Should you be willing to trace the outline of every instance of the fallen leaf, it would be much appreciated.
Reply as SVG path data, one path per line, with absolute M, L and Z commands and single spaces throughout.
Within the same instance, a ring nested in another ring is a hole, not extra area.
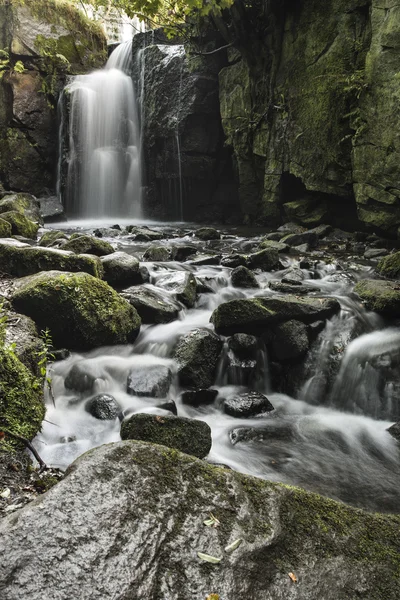
M 297 577 L 294 573 L 291 572 L 289 573 L 288 574 L 291 580 L 295 583 L 299 582 Z
M 206 562 L 212 563 L 213 564 L 217 564 L 221 562 L 222 558 L 218 558 L 210 555 L 199 552 L 197 554 L 200 559 Z
M 3 498 L 8 498 L 10 497 L 10 493 L 11 493 L 9 488 L 6 488 L 5 490 L 0 493 L 0 497 Z
M 227 546 L 225 548 L 225 552 L 231 552 L 235 550 L 239 547 L 243 540 L 240 538 L 238 539 L 237 539 L 233 542 Z
M 207 596 L 206 600 L 219 600 L 220 598 L 219 594 L 211 594 Z
M 165 420 L 160 416 L 156 416 L 156 421 L 160 422 L 161 423 L 165 423 Z
M 210 517 L 204 521 L 203 520 L 203 524 L 209 527 L 213 527 L 216 528 L 220 525 L 220 521 L 211 513 L 210 512 Z

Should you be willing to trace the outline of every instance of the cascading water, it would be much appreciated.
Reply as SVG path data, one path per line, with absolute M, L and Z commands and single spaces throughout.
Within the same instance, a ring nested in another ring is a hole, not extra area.
M 89 74 L 75 77 L 64 92 L 70 107 L 69 132 L 69 155 L 65 194 L 67 214 L 83 218 L 94 218 L 141 217 L 141 178 L 140 155 L 140 134 L 134 86 L 129 74 L 132 62 L 132 42 L 125 42 L 117 47 L 111 55 L 104 69 Z
M 226 339 L 212 387 L 219 393 L 213 403 L 197 406 L 186 405 L 182 399 L 173 349 L 180 337 L 198 327 L 212 330 L 210 319 L 212 311 L 222 303 L 234 299 L 250 297 L 280 297 L 267 283 L 281 280 L 283 272 L 257 273 L 258 289 L 239 289 L 231 286 L 231 269 L 221 265 L 170 262 L 146 263 L 150 273 L 150 282 L 144 286 L 161 299 L 177 303 L 170 282 L 190 271 L 204 287 L 193 308 L 189 309 L 178 303 L 179 317 L 167 324 L 142 325 L 140 334 L 134 345 L 99 349 L 85 354 L 72 354 L 67 360 L 53 364 L 51 374 L 55 403 L 48 397 L 46 420 L 34 444 L 47 464 L 65 468 L 78 456 L 93 446 L 120 440 L 120 420 L 116 417 L 101 421 L 87 411 L 87 404 L 98 394 L 111 394 L 123 416 L 144 412 L 162 415 L 171 414 L 159 405 L 174 401 L 179 416 L 206 421 L 212 430 L 212 447 L 208 460 L 263 478 L 301 486 L 371 510 L 400 512 L 400 466 L 398 445 L 386 430 L 400 415 L 399 395 L 400 333 L 398 329 L 388 328 L 376 314 L 367 312 L 352 294 L 354 282 L 360 275 L 359 271 L 348 268 L 349 276 L 332 265 L 321 263 L 315 268 L 303 271 L 310 295 L 337 297 L 343 310 L 328 321 L 313 343 L 303 372 L 290 396 L 276 391 L 276 372 L 272 357 L 267 354 L 263 341 L 259 338 L 253 357 L 237 358 Z M 172 386 L 164 399 L 128 394 L 127 379 L 133 368 L 145 372 L 156 365 L 170 368 L 173 374 Z M 276 410 L 253 418 L 233 417 L 223 412 L 223 401 L 250 389 L 266 394 Z M 140 258 L 151 242 L 139 242 L 122 237 L 109 239 L 121 249 Z M 65 383 L 74 366 L 93 383 L 93 388 L 81 392 Z M 244 252 L 248 242 L 227 237 L 211 247 L 222 252 Z M 175 230 L 159 244 L 195 245 L 202 250 L 204 242 L 176 237 Z M 297 365 L 281 366 L 280 377 L 295 380 Z M 280 257 L 287 266 L 299 267 L 299 262 L 291 257 Z M 361 267 L 361 276 L 368 275 L 368 267 Z

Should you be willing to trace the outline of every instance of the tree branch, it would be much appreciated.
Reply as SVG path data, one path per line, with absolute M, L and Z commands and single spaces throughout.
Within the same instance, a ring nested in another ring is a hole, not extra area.
M 29 440 L 19 435 L 13 433 L 5 428 L 1 427 L 1 430 L 7 435 L 17 440 L 22 442 L 30 451 L 38 462 L 40 466 L 39 473 L 40 473 L 47 469 L 47 466 Z

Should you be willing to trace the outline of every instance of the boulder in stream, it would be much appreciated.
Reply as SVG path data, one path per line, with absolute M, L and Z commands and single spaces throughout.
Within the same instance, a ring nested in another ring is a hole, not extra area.
M 255 358 L 257 353 L 258 345 L 258 341 L 257 337 L 247 334 L 238 333 L 229 338 L 228 342 L 228 346 L 239 358 L 244 359 L 248 359 Z
M 232 300 L 222 304 L 212 313 L 211 320 L 218 334 L 229 335 L 236 333 L 252 333 L 259 334 L 278 323 L 288 321 L 293 319 L 308 323 L 331 317 L 340 310 L 340 305 L 337 300 L 330 298 L 299 298 L 290 295 L 281 298 L 271 297 L 262 297 Z
M 62 241 L 60 240 L 68 240 L 67 235 L 63 231 L 57 230 L 48 230 L 42 235 L 38 244 L 41 247 L 51 247 L 56 245 Z
M 181 399 L 183 404 L 194 406 L 200 406 L 214 403 L 214 402 L 218 395 L 218 391 L 214 389 L 195 389 L 182 392 Z
M 400 317 L 400 285 L 394 282 L 381 280 L 364 279 L 358 282 L 354 288 L 354 292 L 358 294 L 368 309 L 378 312 L 380 314 L 391 317 Z
M 124 441 L 128 439 L 135 440 L 139 440 L 158 444 L 172 448 L 199 458 L 203 458 L 208 455 L 212 444 L 210 427 L 204 421 L 172 416 L 163 416 L 147 414 L 136 414 L 121 423 L 121 437 Z
M 147 366 L 141 365 L 136 368 L 132 369 L 128 377 L 127 384 L 127 394 L 134 395 L 141 397 L 148 397 L 163 398 L 167 396 L 172 380 L 172 373 L 171 369 L 164 365 L 149 365 Z
M 205 241 L 214 240 L 218 240 L 222 237 L 221 236 L 220 232 L 213 228 L 209 227 L 201 227 L 194 232 L 195 237 L 199 239 Z
M 65 388 L 73 391 L 82 393 L 86 392 L 90 392 L 93 388 L 95 380 L 98 378 L 98 373 L 88 365 L 87 361 L 81 361 L 74 364 L 70 369 L 64 381 Z
M 17 211 L 9 211 L 7 212 L 1 213 L 1 219 L 7 222 L 11 225 L 11 229 L 12 235 L 18 235 L 26 238 L 35 240 L 37 236 L 39 225 L 28 218 L 23 214 Z
M 271 358 L 280 362 L 295 361 L 301 359 L 307 352 L 309 347 L 308 330 L 307 326 L 303 323 L 297 320 L 289 320 L 274 327 L 272 333 L 272 339 L 268 346 L 271 352 Z
M 143 261 L 148 262 L 163 262 L 171 260 L 171 248 L 166 246 L 150 246 L 145 252 L 143 256 Z
M 206 329 L 195 329 L 181 337 L 174 351 L 174 357 L 178 365 L 178 374 L 181 385 L 196 388 L 208 388 L 213 384 L 219 358 L 222 348 L 222 342 L 217 335 Z
M 190 308 L 194 306 L 196 300 L 197 290 L 197 286 L 196 279 L 192 273 L 180 271 L 175 272 L 164 276 L 157 280 L 157 286 L 164 288 L 169 291 L 173 291 L 177 300 L 186 306 Z
M 388 433 L 399 442 L 400 442 L 400 421 L 399 421 L 387 429 Z
M 157 324 L 173 322 L 178 317 L 181 307 L 178 303 L 173 301 L 168 298 L 162 296 L 161 293 L 145 286 L 138 286 L 125 289 L 122 295 L 125 298 L 134 306 L 144 323 Z
M 279 268 L 279 258 L 278 251 L 273 248 L 267 248 L 254 253 L 249 255 L 247 259 L 247 266 L 252 269 L 260 269 L 263 271 L 271 271 Z
M 64 249 L 80 254 L 90 254 L 98 256 L 105 256 L 115 252 L 114 248 L 107 242 L 94 236 L 84 235 L 73 235 L 67 243 L 63 247 Z
M 273 406 L 266 396 L 258 392 L 253 391 L 241 393 L 225 400 L 223 404 L 224 410 L 229 415 L 240 418 L 245 418 L 255 416 L 263 413 L 270 412 L 274 410 Z
M 377 272 L 381 275 L 385 277 L 396 279 L 400 279 L 400 252 L 396 252 L 387 256 L 386 256 L 380 260 L 376 268 Z
M 121 411 L 119 406 L 114 397 L 108 394 L 98 394 L 86 402 L 85 406 L 85 410 L 97 419 L 102 420 L 112 420 L 116 419 Z
M 22 277 L 35 274 L 41 271 L 57 270 L 61 271 L 78 272 L 82 271 L 94 276 L 101 278 L 103 274 L 103 268 L 99 258 L 95 256 L 84 255 L 80 255 L 53 248 L 49 248 L 33 247 L 28 244 L 20 242 L 14 239 L 4 239 L 0 241 L 0 259 L 3 271 L 18 277 Z
M 140 282 L 139 261 L 134 257 L 125 252 L 120 251 L 101 257 L 101 262 L 104 269 L 104 279 L 111 285 L 121 287 L 134 284 Z
M 213 592 L 228 600 L 252 599 L 335 600 L 360 597 L 377 600 L 398 600 L 398 549 L 400 545 L 400 516 L 368 513 L 303 490 L 252 477 L 227 469 L 222 469 L 174 450 L 142 442 L 126 441 L 101 446 L 84 454 L 67 471 L 65 478 L 34 502 L 0 521 L 1 546 L 0 578 L 6 600 L 42 600 L 46 598 L 92 600 L 111 598 L 142 600 L 203 600 Z M 206 527 L 203 522 L 212 513 L 221 521 L 220 528 Z M 222 559 L 218 564 L 205 563 L 198 555 L 198 551 Z M 237 540 L 243 540 L 233 552 L 223 550 Z M 298 583 L 290 579 L 292 572 Z
M 232 287 L 245 288 L 259 288 L 259 285 L 254 275 L 247 267 L 243 266 L 238 266 L 232 271 L 231 276 Z
M 141 323 L 140 318 L 134 307 L 121 297 L 106 283 L 86 273 L 65 273 L 58 271 L 48 271 L 18 280 L 11 300 L 16 310 L 32 318 L 41 329 L 49 328 L 55 346 L 81 350 L 88 350 L 99 346 L 132 343 L 138 335 Z

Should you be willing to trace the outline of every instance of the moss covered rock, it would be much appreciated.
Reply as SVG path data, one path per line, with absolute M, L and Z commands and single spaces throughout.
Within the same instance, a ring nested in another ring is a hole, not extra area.
M 358 294 L 368 309 L 390 317 L 398 317 L 400 314 L 400 286 L 394 282 L 377 280 L 364 279 L 366 280 L 359 281 L 354 288 L 354 292 Z
M 258 288 L 260 287 L 255 276 L 247 267 L 243 266 L 239 266 L 232 270 L 231 277 L 231 282 L 233 287 L 244 288 Z
M 39 225 L 29 219 L 23 214 L 17 211 L 11 211 L 7 212 L 1 213 L 1 219 L 5 220 L 11 225 L 12 235 L 18 235 L 23 237 L 32 239 L 36 239 Z
M 43 223 L 43 221 L 40 210 L 40 203 L 35 197 L 29 194 L 21 193 L 14 194 L 7 194 L 0 202 L 0 214 L 5 212 L 16 211 L 24 215 L 29 219 L 41 224 Z
M 4 347 L 0 347 L 0 427 L 30 440 L 34 437 L 39 430 L 45 414 L 41 381 L 35 378 L 29 370 L 22 364 L 13 351 Z M 6 435 L 5 441 L 10 445 L 16 447 L 19 443 Z M 2 444 L 0 441 L 0 450 Z
M 207 456 L 211 448 L 211 429 L 204 421 L 172 416 L 159 416 L 147 414 L 135 414 L 121 424 L 121 437 L 124 441 L 128 439 L 145 441 L 163 445 L 200 458 Z
M 7 238 L 11 237 L 12 233 L 12 228 L 11 224 L 0 217 L 0 238 Z
M 12 298 L 12 303 L 17 310 L 29 316 L 43 329 L 49 327 L 53 341 L 56 346 L 82 350 L 107 345 L 131 343 L 138 335 L 141 323 L 140 318 L 135 309 L 106 283 L 86 273 L 64 273 L 57 271 L 49 271 L 19 280 Z
M 65 600 L 74 597 L 84 600 L 104 600 L 104 596 L 128 598 L 134 589 L 141 600 L 167 599 L 182 600 L 202 600 L 215 593 L 223 600 L 283 600 L 289 598 L 293 600 L 398 600 L 400 516 L 371 514 L 296 488 L 247 476 L 232 470 L 219 468 L 171 449 L 143 442 L 126 441 L 102 446 L 85 454 L 73 464 L 63 480 L 26 508 L 1 520 L 0 527 L 3 554 L 0 569 L 8 600 L 55 598 Z M 198 551 L 221 558 L 220 564 L 207 564 L 198 557 Z M 219 527 L 205 527 L 204 522 L 211 513 L 220 521 Z M 81 549 L 85 550 L 85 562 L 77 566 L 77 547 Z M 242 540 L 236 550 L 227 553 L 224 549 L 236 540 Z M 297 583 L 290 579 L 289 573 L 296 575 Z M 90 577 L 84 565 L 90 565 Z
M 77 255 L 71 252 L 49 248 L 45 248 L 33 247 L 15 240 L 0 240 L 0 258 L 3 270 L 8 273 L 18 277 L 22 277 L 44 271 L 54 270 L 77 272 L 84 271 L 96 277 L 102 278 L 103 273 L 103 268 L 99 258 L 87 255 Z
M 247 267 L 254 269 L 258 268 L 264 271 L 269 271 L 274 270 L 279 268 L 279 258 L 277 249 L 273 248 L 266 248 L 260 251 L 249 255 L 247 259 Z
M 162 262 L 171 260 L 171 248 L 166 246 L 150 246 L 145 252 L 143 256 L 143 261 L 151 261 Z
M 383 276 L 395 279 L 400 279 L 400 252 L 397 252 L 384 257 L 380 260 L 376 268 L 377 272 Z
M 68 239 L 67 235 L 63 232 L 58 230 L 51 230 L 45 232 L 41 237 L 38 245 L 42 247 L 50 247 L 55 245 L 61 240 L 66 240 Z
M 71 238 L 67 243 L 63 245 L 63 249 L 74 252 L 78 254 L 90 254 L 98 256 L 105 256 L 115 252 L 114 248 L 107 242 L 98 238 L 86 235 L 81 235 L 76 237 Z
M 225 335 L 230 335 L 236 333 L 252 333 L 257 334 L 268 329 L 273 325 L 294 319 L 308 323 L 328 318 L 340 310 L 340 306 L 337 300 L 325 298 L 306 298 L 302 299 L 289 295 L 284 298 L 253 298 L 232 300 L 222 304 L 213 312 L 210 320 L 214 325 L 216 332 Z
M 163 323 L 168 323 L 177 319 L 181 306 L 176 302 L 165 298 L 154 290 L 143 286 L 135 286 L 125 290 L 122 294 L 136 309 L 144 323 L 156 324 Z

